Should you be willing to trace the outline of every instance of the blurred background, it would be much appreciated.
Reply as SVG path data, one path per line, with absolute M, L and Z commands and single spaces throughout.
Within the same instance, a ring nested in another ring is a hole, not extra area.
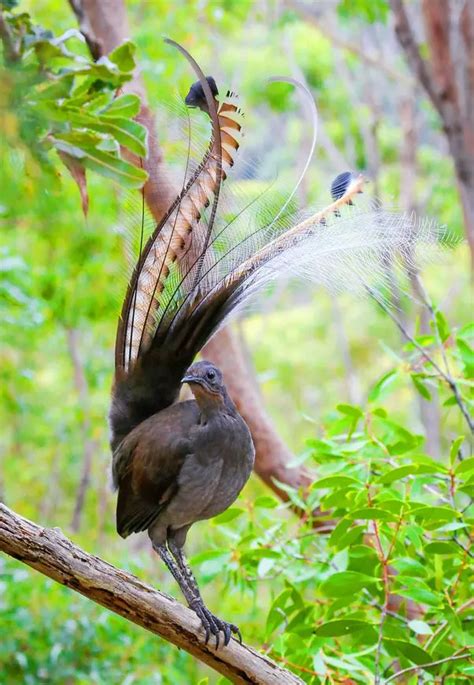
M 43 525 L 59 526 L 76 542 L 178 598 L 178 590 L 142 535 L 123 541 L 114 533 L 115 499 L 110 487 L 107 414 L 113 371 L 113 345 L 124 280 L 123 206 L 127 199 L 118 185 L 96 173 L 88 173 L 89 210 L 84 217 L 78 185 L 51 149 L 54 165 L 47 170 L 32 152 L 25 136 L 29 124 L 9 95 L 8 78 L 0 86 L 0 111 L 2 127 L 0 191 L 2 329 L 0 418 L 1 422 L 0 498 L 10 507 Z M 249 134 L 248 153 L 263 176 L 274 169 L 291 180 L 302 164 L 312 136 L 306 109 L 290 86 L 267 87 L 267 78 L 279 74 L 301 79 L 313 93 L 319 112 L 317 149 L 296 201 L 303 208 L 329 204 L 331 179 L 345 169 L 364 172 L 370 181 L 366 192 L 386 203 L 436 219 L 462 240 L 466 229 L 452 153 L 435 108 L 406 62 L 394 31 L 394 14 L 385 0 L 302 2 L 281 1 L 127 0 L 126 6 L 135 55 L 152 110 L 187 93 L 192 77 L 184 60 L 161 39 L 166 35 L 182 43 L 222 88 L 239 92 Z M 424 439 L 424 451 L 435 459 L 445 453 L 453 436 L 465 432 L 461 412 L 428 380 L 424 393 L 411 378 L 404 334 L 375 303 L 286 282 L 266 296 L 257 311 L 241 317 L 233 326 L 276 430 L 294 455 L 294 468 L 309 464 L 311 441 L 325 437 L 339 416 L 336 405 L 364 406 L 376 386 L 392 419 Z M 216 683 L 219 678 L 188 655 L 5 557 L 1 559 L 0 607 L 4 624 L 0 650 L 0 679 L 5 683 Z M 188 551 L 209 604 L 240 625 L 247 642 L 261 648 L 264 622 L 274 597 L 285 587 L 285 576 L 272 577 L 270 566 L 254 576 L 226 551 L 246 534 L 267 534 L 274 526 L 290 535 L 294 516 L 253 476 L 236 505 L 244 514 L 241 525 L 198 523 L 189 537 Z M 465 241 L 423 272 L 424 287 L 451 327 L 465 331 L 472 313 L 469 246 Z M 14 11 L 30 12 L 33 23 L 58 35 L 78 26 L 67 0 L 23 1 Z M 428 337 L 434 333 L 408 278 L 395 286 L 399 318 L 411 335 Z M 409 4 L 411 26 L 426 56 L 427 48 L 422 2 Z M 173 140 L 158 113 L 155 130 L 165 158 L 173 158 Z M 453 33 L 457 30 L 464 2 L 450 2 Z M 73 35 L 68 48 L 86 58 L 88 47 Z M 258 500 L 265 514 L 255 515 Z

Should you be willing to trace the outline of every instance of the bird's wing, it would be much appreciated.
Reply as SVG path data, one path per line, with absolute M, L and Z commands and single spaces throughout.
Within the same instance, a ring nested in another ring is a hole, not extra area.
M 176 404 L 144 421 L 125 438 L 113 454 L 113 479 L 118 492 L 116 519 L 118 533 L 123 537 L 145 530 L 149 527 L 175 494 L 178 487 L 178 476 L 186 459 L 191 453 L 191 443 L 188 437 L 192 427 L 198 422 L 199 412 L 195 401 L 189 401 Z

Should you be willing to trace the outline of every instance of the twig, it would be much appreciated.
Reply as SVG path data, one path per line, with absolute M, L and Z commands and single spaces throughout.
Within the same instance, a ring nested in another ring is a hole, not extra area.
M 102 41 L 98 40 L 93 30 L 86 11 L 85 11 L 82 0 L 69 0 L 69 3 L 79 23 L 80 30 L 86 41 L 93 59 L 97 61 L 104 53 Z
M 394 322 L 409 342 L 411 342 L 426 360 L 429 362 L 450 388 L 463 415 L 470 429 L 471 433 L 474 433 L 474 423 L 467 409 L 459 392 L 457 385 L 450 375 L 446 374 L 437 363 L 416 340 L 405 327 L 391 311 L 384 302 L 380 300 L 372 289 L 368 289 L 372 297 L 383 310 Z
M 394 674 L 387 679 L 385 681 L 384 685 L 386 685 L 390 682 L 406 674 L 420 669 L 424 669 L 453 661 L 464 659 L 467 659 L 471 656 L 468 654 L 464 654 L 462 655 L 455 655 L 431 662 L 413 666 L 404 669 Z M 468 648 L 464 647 L 463 650 Z
M 3 12 L 0 9 L 0 38 L 3 44 L 5 61 L 8 64 L 12 64 L 19 61 L 20 57 L 20 54 L 14 43 L 14 39 L 11 31 L 5 19 Z
M 428 639 L 424 646 L 424 648 L 427 652 L 429 647 L 440 633 L 445 629 L 448 624 L 448 621 L 444 621 Z M 459 614 L 474 605 L 474 598 L 471 598 L 457 609 L 455 611 L 456 614 Z
M 375 658 L 375 664 L 374 685 L 379 685 L 380 681 L 380 664 L 384 624 L 386 619 L 390 598 L 390 583 L 388 567 L 388 554 L 385 555 L 381 541 L 377 522 L 374 518 L 372 522 L 373 526 L 376 549 L 382 569 L 382 575 L 384 591 L 384 602 L 382 607 Z M 370 492 L 370 485 L 367 483 L 367 495 L 369 508 L 372 505 L 372 500 Z M 395 534 L 397 534 L 398 528 Z
M 290 685 L 302 685 L 300 678 L 244 644 L 232 639 L 227 647 L 216 650 L 213 645 L 204 643 L 203 634 L 199 621 L 194 613 L 173 599 L 147 585 L 132 575 L 83 550 L 74 544 L 57 529 L 43 528 L 13 512 L 4 505 L 0 503 L 0 550 L 28 565 L 47 576 L 158 636 L 185 650 L 238 685 L 277 685 L 283 683 Z

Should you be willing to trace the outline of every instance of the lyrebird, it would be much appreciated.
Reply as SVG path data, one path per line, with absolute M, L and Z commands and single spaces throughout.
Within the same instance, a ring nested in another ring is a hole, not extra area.
M 401 252 L 406 260 L 413 257 L 416 242 L 437 242 L 438 236 L 432 226 L 373 205 L 360 210 L 351 203 L 362 187 L 363 178 L 346 175 L 331 205 L 298 221 L 293 200 L 297 184 L 283 196 L 267 191 L 250 201 L 229 203 L 232 186 L 231 173 L 241 145 L 242 116 L 232 93 L 221 98 L 214 79 L 205 76 L 186 50 L 174 44 L 190 61 L 199 79 L 191 88 L 185 101 L 188 106 L 202 110 L 211 119 L 211 138 L 199 164 L 188 167 L 182 187 L 164 217 L 145 241 L 142 237 L 138 259 L 127 290 L 118 327 L 116 343 L 116 369 L 110 417 L 114 483 L 118 490 L 117 530 L 124 537 L 147 529 L 153 545 L 179 584 L 188 603 L 202 621 L 207 641 L 212 633 L 218 645 L 220 631 L 227 645 L 232 633 L 240 634 L 237 627 L 218 618 L 206 608 L 182 550 L 188 530 L 193 523 L 217 515 L 233 502 L 251 474 L 255 451 L 249 431 L 228 394 L 220 371 L 208 362 L 193 363 L 200 350 L 228 317 L 274 279 L 284 274 L 310 279 L 337 289 L 344 287 L 362 292 L 384 275 L 384 264 Z M 189 384 L 195 399 L 178 403 L 181 383 Z

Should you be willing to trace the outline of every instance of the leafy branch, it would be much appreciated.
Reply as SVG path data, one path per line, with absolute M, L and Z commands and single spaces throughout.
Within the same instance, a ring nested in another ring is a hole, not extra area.
M 470 659 L 470 653 L 468 654 L 456 654 L 448 657 L 427 663 L 419 665 L 408 667 L 399 671 L 391 676 L 385 680 L 385 685 L 403 676 L 416 671 L 420 669 L 425 669 L 436 666 L 455 661 L 460 660 Z M 474 649 L 471 647 L 464 647 L 460 650 L 463 651 Z
M 28 14 L 4 13 L 0 11 L 0 38 L 3 44 L 3 74 L 2 93 L 7 109 L 16 120 L 19 139 L 24 145 L 24 154 L 31 154 L 37 163 L 55 179 L 54 162 L 49 151 L 55 150 L 74 178 L 81 192 L 84 212 L 88 211 L 85 172 L 87 168 L 130 188 L 140 188 L 147 179 L 147 172 L 122 158 L 121 147 L 142 158 L 147 155 L 147 132 L 144 126 L 133 120 L 140 108 L 140 98 L 133 94 L 120 95 L 120 88 L 131 79 L 135 68 L 134 45 L 127 41 L 95 63 L 82 55 L 84 37 L 76 30 L 69 30 L 59 37 L 33 24 Z M 6 139 L 14 147 L 18 147 L 18 139 Z

